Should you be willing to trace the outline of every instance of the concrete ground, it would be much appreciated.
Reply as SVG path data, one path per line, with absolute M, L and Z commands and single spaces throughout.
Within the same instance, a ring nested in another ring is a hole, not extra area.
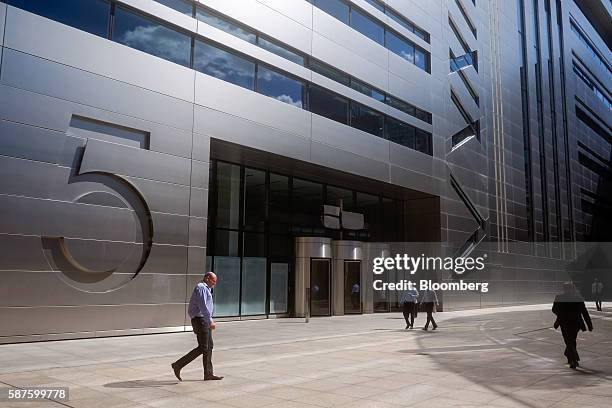
M 168 365 L 195 345 L 195 335 L 184 333 L 8 345 L 0 346 L 0 387 L 70 386 L 70 401 L 63 403 L 48 401 L 32 403 L 0 401 L 1 407 L 165 407 L 172 408 L 195 407 L 218 408 L 241 407 L 395 407 L 399 406 L 458 407 L 612 407 L 612 308 L 597 312 L 590 308 L 596 331 L 578 335 L 582 366 L 574 372 L 565 365 L 561 334 L 550 328 L 553 321 L 549 305 L 437 313 L 440 328 L 435 331 L 407 330 L 399 313 L 312 319 L 308 325 L 300 318 L 219 323 L 215 334 L 214 373 L 226 376 L 224 380 L 203 382 L 201 359 L 182 370 L 184 382 L 178 383 Z M 419 315 L 416 325 L 423 325 L 425 315 Z

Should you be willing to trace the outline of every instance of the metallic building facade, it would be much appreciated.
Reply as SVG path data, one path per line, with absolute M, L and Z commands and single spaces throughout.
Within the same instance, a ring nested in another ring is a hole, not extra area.
M 194 2 L 140 0 L 98 1 L 96 7 L 108 8 L 110 17 L 97 28 L 61 7 L 39 13 L 25 11 L 21 1 L 5 0 L 0 5 L 0 343 L 182 330 L 189 324 L 185 309 L 192 287 L 206 269 L 209 216 L 209 168 L 219 160 L 387 195 L 404 202 L 405 241 L 438 241 L 456 253 L 467 254 L 484 241 L 493 242 L 496 260 L 516 251 L 524 255 L 505 280 L 518 281 L 533 258 L 554 265 L 576 258 L 571 241 L 608 241 L 612 200 L 610 179 L 612 154 L 609 29 L 612 6 L 608 1 L 503 0 L 356 0 L 337 2 L 351 11 L 347 21 L 329 11 L 330 2 L 295 0 L 202 0 Z M 302 107 L 270 96 L 260 86 L 257 92 L 198 68 L 198 41 L 209 41 L 256 64 L 258 70 L 272 69 L 306 84 Z M 313 89 L 320 88 L 366 111 L 375 110 L 386 130 L 352 119 L 349 125 L 315 113 Z M 523 302 L 513 293 L 464 303 L 458 298 L 445 301 L 449 308 Z M 389 140 L 389 125 L 397 121 L 416 138 L 409 147 Z M 141 17 L 160 24 L 128 32 L 118 41 L 120 11 L 125 25 Z M 563 278 L 554 274 L 537 277 L 547 289 L 527 301 L 549 301 L 548 292 Z M 347 85 L 303 61 L 320 61 L 352 78 Z M 389 35 L 404 39 L 413 54 L 400 56 L 390 44 Z M 236 25 L 243 32 L 213 18 L 194 18 L 199 7 Z M 369 96 L 352 83 L 365 83 L 375 90 Z M 404 102 L 405 109 L 389 103 L 390 95 Z M 534 242 L 517 251 L 514 242 Z M 275 41 L 287 47 L 285 51 L 274 48 Z M 153 47 L 166 47 L 162 54 Z

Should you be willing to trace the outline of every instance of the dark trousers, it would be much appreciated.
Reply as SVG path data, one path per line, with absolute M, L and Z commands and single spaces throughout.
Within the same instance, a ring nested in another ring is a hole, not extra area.
M 430 321 L 435 329 L 437 325 L 434 319 L 433 314 L 434 303 L 432 302 L 426 302 L 428 303 L 424 303 L 424 307 L 427 314 L 427 320 L 424 328 L 428 328 Z
M 406 322 L 407 326 L 413 326 L 415 317 L 416 317 L 416 304 L 413 302 L 404 302 L 402 306 L 402 310 L 404 318 Z
M 358 293 L 351 293 L 351 304 L 354 310 L 360 310 L 360 294 Z
M 212 356 L 213 346 L 212 332 L 203 319 L 195 317 L 191 321 L 193 330 L 197 337 L 198 346 L 184 356 L 177 360 L 175 364 L 181 369 L 197 358 L 198 356 L 202 355 L 203 360 L 204 376 L 207 377 L 213 374 Z
M 595 298 L 595 302 L 596 308 L 598 311 L 602 311 L 602 304 L 601 295 L 597 295 L 596 293 Z
M 577 350 L 577 337 L 579 330 L 578 326 L 570 325 L 561 325 L 561 329 L 563 337 L 566 347 L 564 353 L 568 360 L 568 363 L 576 362 L 580 361 L 580 359 Z

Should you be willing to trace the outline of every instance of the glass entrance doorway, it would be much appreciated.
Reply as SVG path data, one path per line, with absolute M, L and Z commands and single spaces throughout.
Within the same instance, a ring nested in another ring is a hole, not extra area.
M 331 284 L 331 259 L 311 259 L 310 278 L 310 316 L 331 316 L 331 301 L 330 296 L 331 292 L 330 288 Z
M 358 314 L 362 312 L 361 307 L 361 283 L 360 279 L 361 261 L 356 261 L 344 260 L 344 314 Z

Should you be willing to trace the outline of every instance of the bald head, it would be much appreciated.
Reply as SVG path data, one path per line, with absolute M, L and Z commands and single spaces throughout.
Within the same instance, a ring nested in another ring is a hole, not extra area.
M 215 273 L 211 272 L 206 272 L 204 276 L 203 280 L 208 286 L 212 288 L 217 282 L 217 277 Z
M 565 282 L 563 285 L 563 287 L 564 293 L 568 294 L 572 294 L 575 293 L 576 289 L 573 283 L 574 282 Z

